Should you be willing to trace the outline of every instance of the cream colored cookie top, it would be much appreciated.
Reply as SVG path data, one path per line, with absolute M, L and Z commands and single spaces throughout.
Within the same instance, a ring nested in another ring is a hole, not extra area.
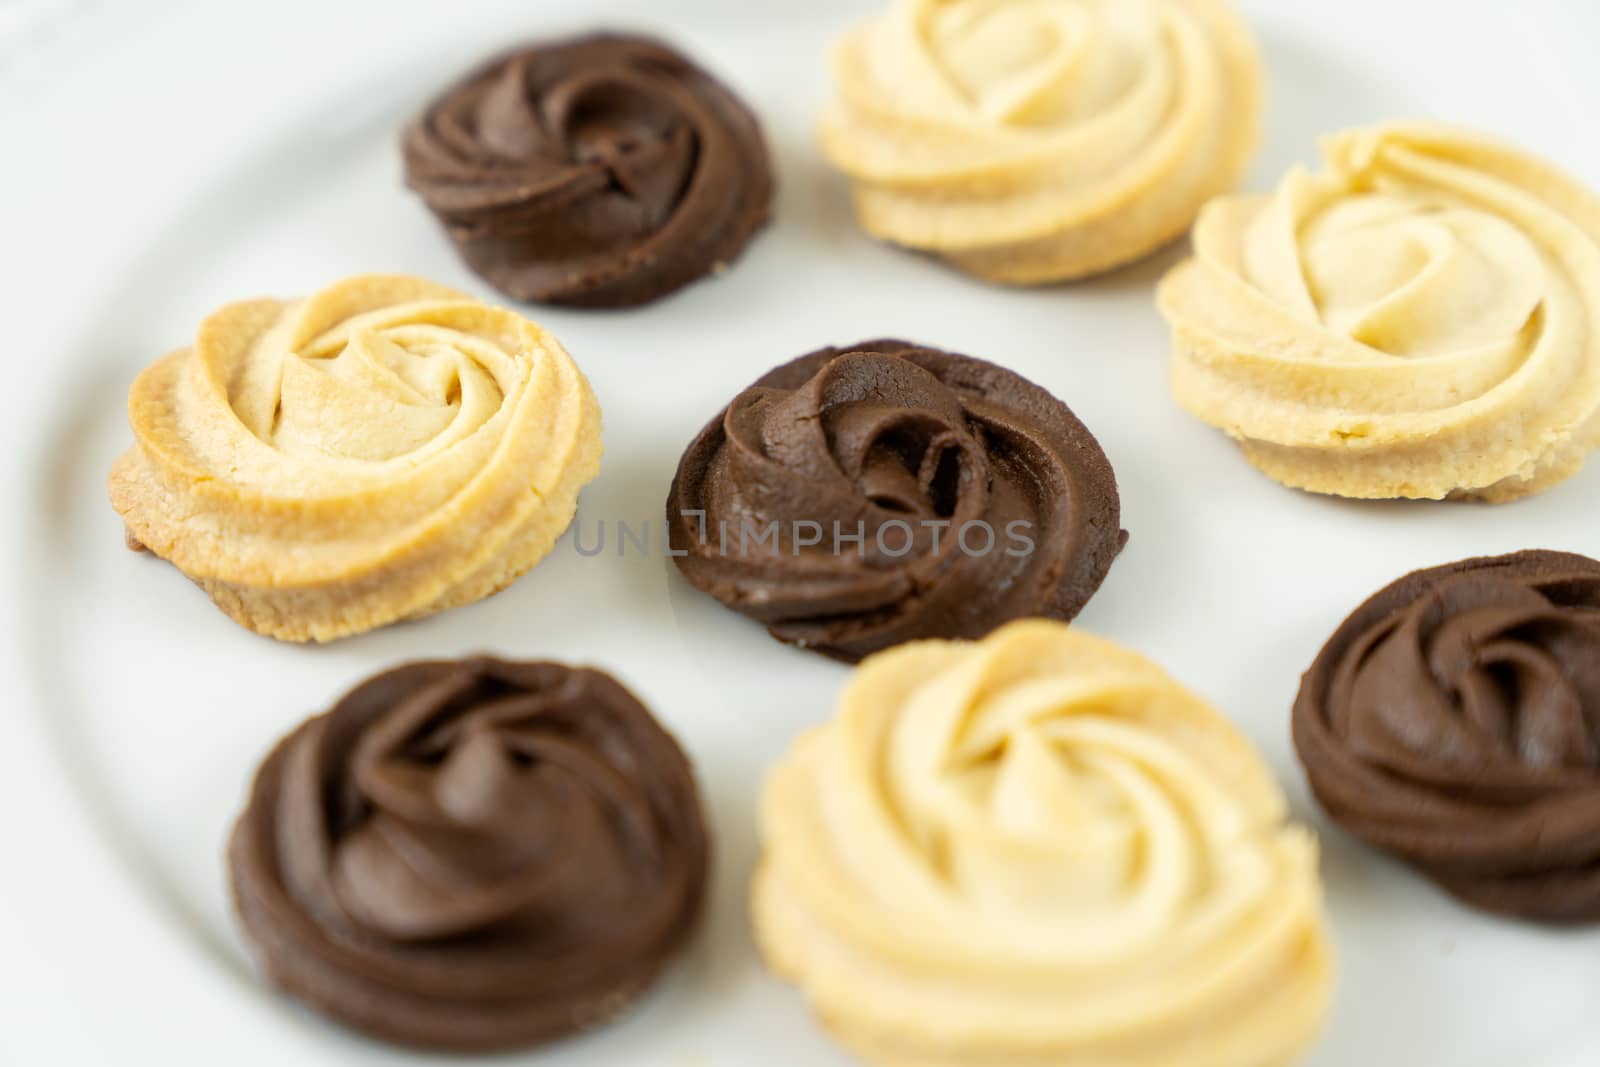
M 835 49 L 835 97 L 824 113 L 820 136 L 828 158 L 856 180 L 857 212 L 868 231 L 901 244 L 939 252 L 970 271 L 1002 281 L 1037 282 L 1082 276 L 1135 259 L 1186 230 L 1204 200 L 1232 186 L 1254 148 L 1260 109 L 1260 65 L 1250 36 L 1227 0 L 894 0 L 888 11 L 851 31 Z
M 1300 488 L 1354 497 L 1477 497 L 1499 501 L 1537 491 L 1575 472 L 1600 439 L 1600 200 L 1571 177 L 1520 150 L 1476 134 L 1427 124 L 1398 123 L 1331 136 L 1325 143 L 1326 172 L 1290 171 L 1272 195 L 1225 198 L 1208 205 L 1194 231 L 1195 258 L 1177 267 L 1161 285 L 1159 302 L 1174 331 L 1173 383 L 1179 401 L 1194 414 L 1240 439 L 1249 458 L 1275 479 Z
M 752 894 L 757 937 L 771 965 L 801 985 L 824 1023 L 868 1061 L 888 1065 L 1092 1064 L 1096 1067 L 1262 1067 L 1292 1062 L 1319 1030 L 1328 1001 L 1331 969 L 1313 838 L 1285 822 L 1285 800 L 1259 759 L 1228 722 L 1145 658 L 1061 624 L 1035 620 L 1011 624 L 978 643 L 920 642 L 870 657 L 853 675 L 832 721 L 802 738 L 770 777 L 762 812 L 765 857 Z
M 596 474 L 600 455 L 598 407 L 585 379 L 556 340 L 525 318 L 419 278 L 372 275 L 346 279 L 300 301 L 256 300 L 227 305 L 203 320 L 193 345 L 155 362 L 135 381 L 128 404 L 135 444 L 112 468 L 111 497 L 133 540 L 173 563 L 245 625 L 280 638 L 326 640 L 476 599 L 502 587 L 542 557 L 570 520 L 579 488 Z

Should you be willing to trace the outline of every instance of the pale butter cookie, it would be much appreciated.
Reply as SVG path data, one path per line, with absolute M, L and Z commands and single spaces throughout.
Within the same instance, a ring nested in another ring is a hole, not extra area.
M 1325 173 L 1293 169 L 1271 195 L 1223 198 L 1207 206 L 1194 231 L 1195 255 L 1163 281 L 1158 299 L 1174 335 L 1173 389 L 1184 408 L 1239 440 L 1249 461 L 1286 486 L 1349 497 L 1507 500 L 1537 492 L 1577 472 L 1600 434 L 1600 198 L 1548 163 L 1479 135 L 1432 125 L 1399 123 L 1334 135 L 1324 143 Z
M 478 600 L 508 585 L 547 554 L 574 514 L 579 489 L 597 474 L 601 455 L 599 408 L 586 380 L 560 344 L 534 322 L 420 278 L 372 275 L 346 279 L 300 301 L 261 299 L 227 305 L 204 320 L 191 347 L 170 354 L 143 371 L 132 387 L 128 408 L 135 441 L 110 472 L 110 495 L 133 544 L 170 561 L 209 593 L 223 611 L 252 630 L 287 641 L 330 640 Z
M 834 53 L 835 96 L 823 115 L 820 138 L 827 157 L 854 180 L 856 210 L 862 226 L 876 237 L 937 254 L 974 275 L 1005 283 L 1042 283 L 1089 276 L 1127 263 L 1182 235 L 1206 200 L 1233 187 L 1256 148 L 1264 77 L 1252 37 L 1228 0 L 895 0 L 888 11 L 848 33 Z
M 1009 624 L 978 643 L 918 642 L 869 657 L 855 672 L 832 721 L 802 738 L 769 779 L 761 814 L 765 854 L 752 891 L 757 939 L 771 967 L 800 984 L 825 1027 L 868 1062 L 889 1067 L 993 1067 L 1079 1064 L 1112 1067 L 1280 1067 L 1296 1060 L 1323 1026 L 1332 970 L 1314 838 L 1286 822 L 1285 799 L 1260 759 L 1223 717 L 1143 657 L 1055 622 L 1033 620 Z

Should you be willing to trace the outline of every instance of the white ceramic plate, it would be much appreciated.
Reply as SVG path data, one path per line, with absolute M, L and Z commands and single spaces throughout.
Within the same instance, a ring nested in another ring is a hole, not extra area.
M 636 688 L 692 750 L 707 794 L 719 848 L 711 916 L 690 954 L 640 1010 L 617 1026 L 522 1058 L 546 1065 L 845 1065 L 793 993 L 763 973 L 746 929 L 744 887 L 756 853 L 752 811 L 763 771 L 799 729 L 827 716 L 845 669 L 777 643 L 684 585 L 659 551 L 579 558 L 569 543 L 501 597 L 322 649 L 278 645 L 237 628 L 171 568 L 127 552 L 102 486 L 111 457 L 126 445 L 124 390 L 142 364 L 183 342 L 213 305 L 244 295 L 297 295 L 361 269 L 410 271 L 485 294 L 399 180 L 395 131 L 427 97 L 483 54 L 525 37 L 594 24 L 658 28 L 732 82 L 765 120 L 782 181 L 776 223 L 726 277 L 628 314 L 537 311 L 590 373 L 606 413 L 606 469 L 581 500 L 583 523 L 656 520 L 681 446 L 733 393 L 775 363 L 818 346 L 893 333 L 999 360 L 1057 392 L 1098 435 L 1118 471 L 1131 543 L 1081 623 L 1152 655 L 1235 717 L 1265 753 L 1304 817 L 1324 832 L 1326 878 L 1343 968 L 1335 1016 L 1307 1067 L 1591 1067 L 1600 1061 L 1600 932 L 1545 929 L 1471 914 L 1395 863 L 1330 829 L 1309 801 L 1286 735 L 1296 679 L 1339 618 L 1374 589 L 1415 566 L 1537 545 L 1600 555 L 1600 462 L 1554 492 L 1504 508 L 1350 503 L 1293 493 L 1258 477 L 1223 438 L 1177 411 L 1166 389 L 1167 343 L 1151 289 L 1174 252 L 1095 283 L 1034 291 L 998 291 L 860 236 L 809 138 L 830 36 L 870 3 L 653 2 L 484 4 L 103 2 L 33 23 L 21 55 L 0 53 L 0 229 L 5 621 L 0 728 L 0 1064 L 404 1062 L 417 1058 L 351 1036 L 267 992 L 246 959 L 227 912 L 221 846 L 256 762 L 274 738 L 368 673 L 406 658 L 483 650 L 599 663 Z M 1590 121 L 1600 84 L 1584 43 L 1600 39 L 1600 16 L 1587 0 L 1523 4 L 1358 0 L 1335 4 L 1247 2 L 1271 71 L 1271 119 L 1250 183 L 1263 188 L 1330 129 L 1406 114 L 1453 119 L 1508 134 L 1600 184 Z

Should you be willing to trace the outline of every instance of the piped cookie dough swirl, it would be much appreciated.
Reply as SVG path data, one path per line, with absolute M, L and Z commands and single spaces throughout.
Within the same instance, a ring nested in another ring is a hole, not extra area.
M 559 343 L 533 322 L 419 278 L 375 275 L 349 278 L 300 301 L 254 300 L 227 305 L 204 320 L 192 345 L 157 361 L 135 380 L 128 403 L 135 444 L 112 467 L 109 493 L 133 544 L 170 561 L 205 589 L 226 613 L 252 630 L 288 641 L 329 640 L 474 601 L 501 589 L 544 557 L 572 518 L 580 488 L 597 474 L 600 458 L 600 412 L 586 380 Z
M 1260 64 L 1248 30 L 1227 0 L 895 0 L 887 12 L 853 30 L 837 46 L 834 61 L 835 95 L 820 125 L 823 148 L 831 161 L 854 180 L 856 214 L 874 236 L 937 254 L 973 274 L 1005 283 L 1038 283 L 1083 277 L 1130 262 L 1184 233 L 1204 201 L 1233 187 L 1255 149 L 1262 97 Z
M 656 299 L 730 264 L 769 216 L 773 192 L 771 167 L 756 118 L 732 92 L 684 56 L 658 41 L 630 35 L 600 34 L 534 43 L 497 59 L 443 92 L 406 131 L 402 145 L 407 180 L 438 218 L 466 262 L 496 288 L 516 299 L 597 307 L 627 307 Z
M 1126 540 L 1114 472 L 1092 434 L 1058 398 L 1003 367 L 967 356 L 886 338 L 812 352 L 771 371 L 736 397 L 687 447 L 670 490 L 666 517 L 675 563 L 690 582 L 734 610 L 763 622 L 776 638 L 850 661 L 899 642 L 932 637 L 979 637 L 1020 616 L 1072 619 L 1096 591 Z
M 230 841 L 229 869 L 239 920 L 270 981 L 332 1018 L 387 1041 L 440 1050 L 493 1051 L 543 1042 L 606 1023 L 649 987 L 694 930 L 706 887 L 708 842 L 692 768 L 674 740 L 627 690 L 603 672 L 548 662 L 524 663 L 480 658 L 409 663 L 369 679 L 286 737 L 263 762 Z
M 1431 125 L 1399 123 L 1340 134 L 1325 141 L 1326 172 L 1292 170 L 1272 195 L 1226 198 L 1207 206 L 1194 231 L 1195 256 L 1162 282 L 1159 299 L 1174 335 L 1173 388 L 1184 408 L 1239 440 L 1248 461 L 1287 486 L 1350 497 L 1508 500 L 1542 490 L 1575 473 L 1600 441 L 1600 198 L 1548 163 L 1480 135 Z
M 867 1061 L 891 1067 L 1093 1064 L 1097 1067 L 1267 1067 L 1294 1062 L 1321 1028 L 1329 997 L 1331 967 L 1314 840 L 1285 822 L 1285 799 L 1258 757 L 1224 719 L 1143 657 L 1060 624 L 1029 620 L 1009 625 L 977 644 L 922 641 L 871 657 L 855 673 L 831 722 L 801 738 L 769 779 L 762 811 L 764 857 L 752 891 L 757 940 L 772 967 L 801 986 L 825 1026 Z
M 1409 574 L 1373 596 L 1338 627 L 1304 678 L 1294 709 L 1294 738 L 1315 794 L 1336 821 L 1357 836 L 1406 859 L 1465 902 L 1488 910 L 1553 921 L 1600 921 L 1600 562 L 1584 556 L 1550 551 L 1527 551 L 1505 556 L 1470 559 Z

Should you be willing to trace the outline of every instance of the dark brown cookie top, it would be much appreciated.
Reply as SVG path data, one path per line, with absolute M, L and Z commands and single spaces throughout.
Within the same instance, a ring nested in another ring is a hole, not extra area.
M 1409 574 L 1374 595 L 1338 628 L 1303 679 L 1293 716 L 1294 740 L 1316 796 L 1336 821 L 1358 837 L 1407 859 L 1465 902 L 1492 911 L 1554 921 L 1600 921 L 1600 562 L 1580 555 L 1538 550 L 1458 562 Z
M 270 980 L 324 1014 L 378 1038 L 421 1048 L 487 1052 L 530 1045 L 602 1024 L 628 1005 L 682 946 L 697 919 L 707 874 L 707 839 L 693 773 L 681 749 L 633 696 L 605 673 L 557 664 L 475 659 L 408 664 L 375 676 L 285 738 L 262 765 L 230 843 L 229 864 L 238 916 Z
M 976 638 L 1020 616 L 1071 619 L 1096 590 L 1125 541 L 1113 470 L 1091 434 L 1058 399 L 1009 370 L 981 360 L 891 339 L 814 352 L 773 370 L 741 394 L 696 437 L 682 457 L 667 504 L 667 520 L 676 562 L 690 583 L 767 626 L 775 637 L 849 661 L 905 641 L 926 638 Z
M 439 218 L 468 264 L 498 290 L 518 300 L 599 307 L 631 306 L 654 300 L 730 263 L 769 215 L 773 191 L 770 164 L 756 119 L 732 93 L 685 57 L 657 41 L 632 36 L 597 35 L 533 44 L 489 63 L 444 92 L 403 134 L 402 148 L 407 180 Z

